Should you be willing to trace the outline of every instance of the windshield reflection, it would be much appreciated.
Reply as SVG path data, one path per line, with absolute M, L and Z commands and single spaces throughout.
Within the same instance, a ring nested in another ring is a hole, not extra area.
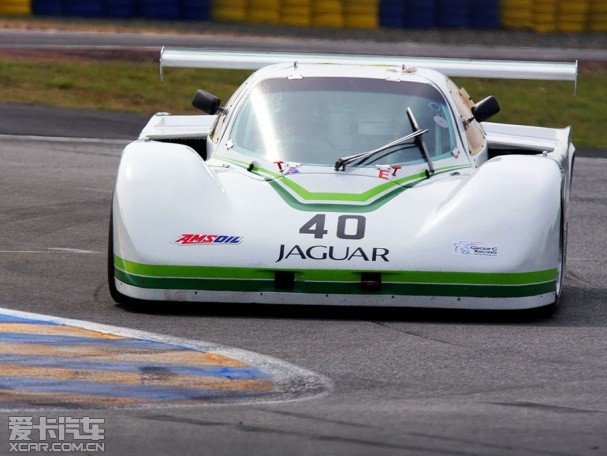
M 407 106 L 414 111 L 421 129 L 429 130 L 424 136 L 429 155 L 440 160 L 441 155 L 450 156 L 455 146 L 455 133 L 452 118 L 446 102 L 439 91 L 430 85 L 416 82 L 397 82 L 377 79 L 351 78 L 308 77 L 301 79 L 270 79 L 262 81 L 253 89 L 237 114 L 230 136 L 235 151 L 246 155 L 271 161 L 281 161 L 327 166 L 334 166 L 337 157 L 355 154 L 375 149 L 412 133 L 413 129 L 407 117 Z M 399 164 L 425 160 L 417 148 L 397 148 L 394 152 L 382 154 L 382 163 Z M 353 165 L 362 167 L 375 165 L 365 162 Z

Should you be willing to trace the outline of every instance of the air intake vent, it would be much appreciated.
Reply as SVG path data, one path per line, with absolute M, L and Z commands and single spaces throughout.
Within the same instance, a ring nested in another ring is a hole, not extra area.
M 274 286 L 276 290 L 285 291 L 293 290 L 294 288 L 295 276 L 294 272 L 288 271 L 275 271 L 275 282 Z
M 380 273 L 370 272 L 362 272 L 361 275 L 361 288 L 363 292 L 377 292 L 381 291 L 382 286 L 381 275 Z

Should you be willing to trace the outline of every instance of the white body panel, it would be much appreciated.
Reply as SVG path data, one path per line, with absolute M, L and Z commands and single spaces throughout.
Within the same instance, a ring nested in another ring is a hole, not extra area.
M 331 294 L 308 293 L 254 292 L 205 291 L 204 298 L 199 291 L 192 290 L 168 290 L 146 289 L 131 286 L 117 280 L 118 291 L 129 296 L 137 296 L 138 299 L 152 301 L 234 303 L 261 304 L 308 305 L 355 306 L 366 307 L 370 306 L 385 307 L 405 307 L 455 309 L 490 310 L 517 310 L 530 309 L 547 305 L 554 302 L 555 296 L 553 292 L 539 295 L 519 297 L 501 297 L 497 298 L 485 297 L 429 296 L 416 296 L 374 295 L 370 299 L 369 295 L 361 294 L 356 295 L 335 293 Z
M 211 129 L 216 116 L 200 115 L 190 115 L 174 116 L 167 113 L 159 113 L 152 117 L 141 133 L 139 139 L 146 139 L 189 138 L 205 138 Z
M 139 142 L 128 146 L 123 157 L 116 187 L 115 217 L 118 227 L 120 256 L 138 263 L 176 265 L 199 264 L 202 255 L 208 265 L 230 267 L 262 267 L 275 264 L 279 254 L 279 246 L 297 244 L 306 249 L 319 244 L 339 246 L 388 248 L 391 261 L 352 261 L 348 268 L 370 270 L 521 271 L 547 269 L 554 265 L 558 251 L 549 252 L 552 236 L 558 236 L 561 176 L 560 169 L 552 159 L 541 157 L 498 157 L 486 163 L 478 172 L 460 171 L 458 176 L 435 176 L 430 183 L 421 183 L 368 214 L 364 243 L 341 240 L 329 232 L 320 243 L 312 237 L 299 235 L 299 229 L 317 212 L 301 211 L 289 207 L 267 183 L 244 171 L 208 165 L 191 149 L 178 145 Z M 182 246 L 173 243 L 184 233 L 222 234 L 244 238 L 240 244 L 227 246 Z M 454 242 L 480 242 L 501 247 L 498 256 L 472 258 L 453 254 Z M 292 256 L 287 266 L 308 269 L 312 261 Z M 122 224 L 127 231 L 129 242 L 122 242 Z M 324 267 L 330 269 L 336 264 L 325 263 Z M 270 240 L 279 242 L 273 246 L 269 245 Z
M 300 166 L 296 175 L 279 175 L 270 163 L 245 162 L 222 141 L 207 142 L 206 161 L 192 147 L 160 141 L 184 138 L 206 138 L 216 116 L 159 116 L 153 117 L 138 140 L 125 148 L 118 173 L 113 204 L 113 248 L 116 290 L 125 296 L 144 300 L 440 307 L 489 309 L 519 309 L 547 305 L 555 301 L 563 262 L 565 223 L 573 151 L 567 130 L 494 124 L 486 124 L 488 149 L 473 157 L 466 152 L 435 164 L 438 173 L 429 178 L 416 178 L 424 166 L 412 166 L 379 180 L 375 169 L 350 168 L 343 172 L 316 166 Z M 444 80 L 437 73 L 421 70 L 408 78 L 429 79 L 448 96 Z M 302 228 L 317 216 L 322 218 L 326 232 L 317 238 Z M 273 72 L 292 72 L 281 66 L 275 70 L 265 69 L 249 81 L 249 85 Z M 235 94 L 225 108 L 229 111 L 237 108 L 246 88 Z M 309 70 L 323 73 L 352 71 L 327 65 Z M 496 149 L 520 149 L 523 153 L 488 157 Z M 467 151 L 462 122 L 457 148 Z

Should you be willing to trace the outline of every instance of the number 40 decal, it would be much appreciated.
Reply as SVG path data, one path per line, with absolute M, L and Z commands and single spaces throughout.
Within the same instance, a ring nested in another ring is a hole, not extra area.
M 354 240 L 363 239 L 365 235 L 366 219 L 364 216 L 352 215 L 342 215 L 338 217 L 336 236 L 341 239 Z M 317 214 L 300 228 L 299 233 L 304 234 L 312 234 L 317 239 L 321 239 L 330 232 L 325 228 L 326 220 L 326 214 Z

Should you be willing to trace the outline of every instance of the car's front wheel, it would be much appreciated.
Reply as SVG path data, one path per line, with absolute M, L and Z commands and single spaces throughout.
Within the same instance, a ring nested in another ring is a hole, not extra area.
M 129 297 L 119 292 L 116 286 L 115 279 L 114 251 L 113 240 L 114 236 L 113 229 L 113 210 L 110 214 L 108 236 L 107 268 L 108 287 L 111 296 L 114 301 L 120 305 L 129 306 L 136 306 L 140 305 L 145 301 L 143 301 Z

